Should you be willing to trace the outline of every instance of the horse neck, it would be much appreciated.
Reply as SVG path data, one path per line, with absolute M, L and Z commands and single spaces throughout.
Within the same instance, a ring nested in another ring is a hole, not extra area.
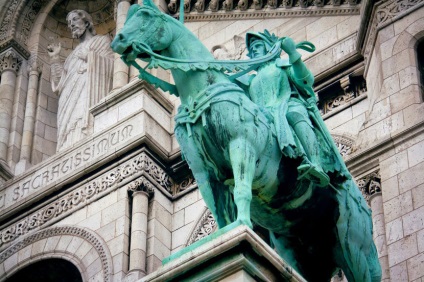
M 193 99 L 197 99 L 204 89 L 210 86 L 210 77 L 214 77 L 214 83 L 229 81 L 223 73 L 213 70 L 205 70 L 207 71 L 197 70 L 184 71 L 177 69 L 172 69 L 171 71 L 182 102 L 184 104 L 190 103 Z M 167 49 L 163 51 L 163 55 L 171 57 L 176 59 L 189 60 L 193 62 L 209 60 L 214 60 L 213 56 L 194 34 L 193 34 L 183 26 L 178 25 L 178 29 L 173 27 L 174 32 L 171 45 Z

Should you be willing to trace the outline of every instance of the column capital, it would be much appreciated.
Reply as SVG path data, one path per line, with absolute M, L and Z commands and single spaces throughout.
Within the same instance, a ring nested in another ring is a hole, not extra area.
M 18 72 L 22 64 L 23 58 L 21 55 L 12 48 L 9 48 L 0 54 L 0 72 L 2 72 L 6 70 L 11 70 L 15 72 L 16 73 Z
M 145 177 L 143 176 L 131 182 L 127 185 L 127 190 L 132 194 L 134 194 L 136 192 L 145 192 L 150 198 L 154 193 L 154 185 Z
M 381 193 L 381 177 L 378 170 L 375 171 L 361 178 L 356 180 L 358 187 L 361 191 L 365 199 L 369 202 L 371 196 Z
M 28 73 L 35 71 L 39 75 L 42 71 L 43 67 L 43 63 L 38 57 L 34 57 L 29 60 L 27 68 Z

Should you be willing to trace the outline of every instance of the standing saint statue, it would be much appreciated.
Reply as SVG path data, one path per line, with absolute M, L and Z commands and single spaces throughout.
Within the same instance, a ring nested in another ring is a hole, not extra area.
M 71 31 L 73 38 L 78 38 L 81 42 L 68 57 L 62 66 L 59 56 L 61 48 L 60 44 L 52 44 L 47 47 L 49 55 L 51 59 L 51 80 L 52 90 L 59 94 L 58 117 L 57 121 L 58 127 L 58 139 L 57 150 L 59 151 L 69 147 L 76 142 L 87 136 L 89 125 L 89 108 L 94 105 L 108 93 L 112 85 L 113 67 L 113 60 L 114 56 L 110 46 L 111 41 L 108 35 L 96 35 L 96 33 L 91 16 L 84 10 L 72 10 L 67 16 L 68 27 Z

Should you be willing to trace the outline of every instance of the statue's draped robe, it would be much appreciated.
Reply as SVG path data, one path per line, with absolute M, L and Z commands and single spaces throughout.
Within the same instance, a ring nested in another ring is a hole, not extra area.
M 66 148 L 85 137 L 87 133 L 89 122 L 89 108 L 94 105 L 102 98 L 106 96 L 111 87 L 113 71 L 113 53 L 110 47 L 110 38 L 106 35 L 97 35 L 86 41 L 79 44 L 71 54 L 67 58 L 64 64 L 60 80 L 57 84 L 52 82 L 53 91 L 60 93 L 57 118 L 58 126 L 58 151 Z M 76 54 L 82 49 L 88 49 L 87 60 L 80 59 Z

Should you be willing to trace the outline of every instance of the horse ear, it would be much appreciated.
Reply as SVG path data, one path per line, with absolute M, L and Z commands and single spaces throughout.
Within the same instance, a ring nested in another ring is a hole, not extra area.
M 158 7 L 154 4 L 153 0 L 143 0 L 143 6 L 147 6 L 154 9 L 155 10 L 159 11 L 160 12 L 161 12 Z
M 127 19 L 131 18 L 138 10 L 140 7 L 141 9 L 141 6 L 137 4 L 133 4 L 135 5 L 131 5 L 131 6 L 127 13 Z

